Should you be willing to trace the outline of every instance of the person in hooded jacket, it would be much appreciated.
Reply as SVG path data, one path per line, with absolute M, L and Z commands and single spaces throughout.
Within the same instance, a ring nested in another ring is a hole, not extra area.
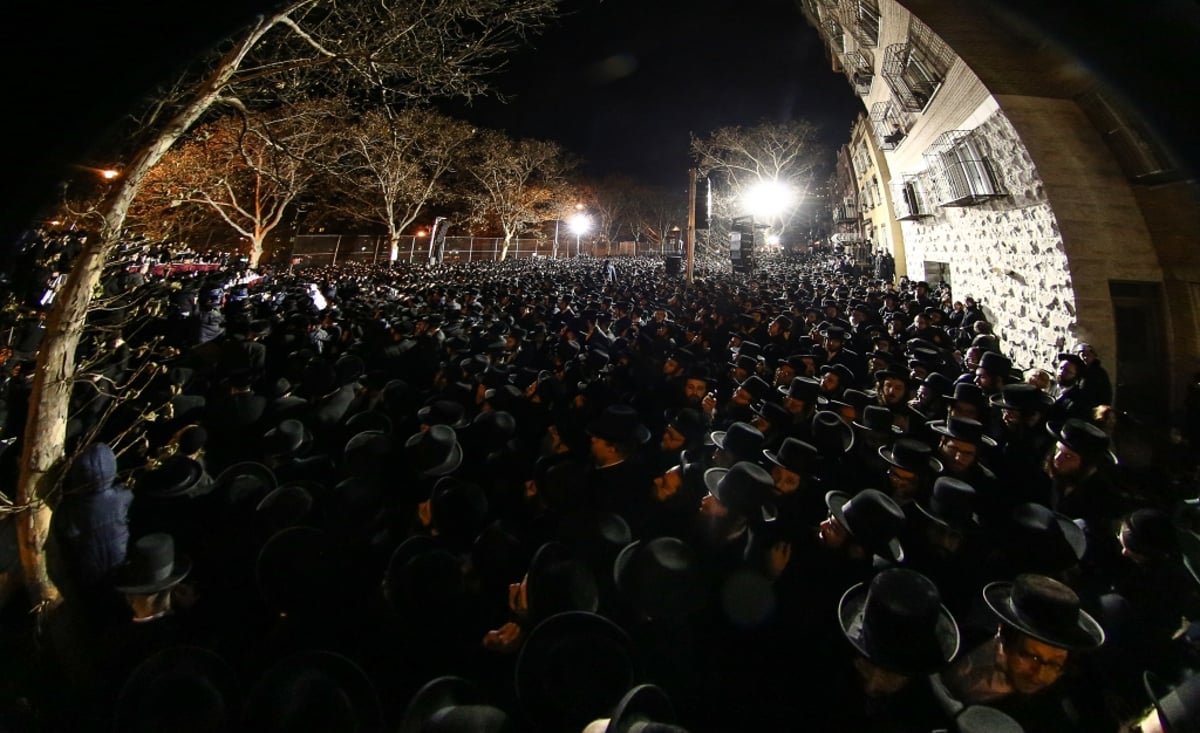
M 61 579 L 55 579 L 66 595 L 75 592 L 84 602 L 108 591 L 111 573 L 125 561 L 129 539 L 128 514 L 133 494 L 117 482 L 117 459 L 112 449 L 105 443 L 92 443 L 82 450 L 70 467 L 61 500 L 53 515 L 51 529 L 61 555 Z

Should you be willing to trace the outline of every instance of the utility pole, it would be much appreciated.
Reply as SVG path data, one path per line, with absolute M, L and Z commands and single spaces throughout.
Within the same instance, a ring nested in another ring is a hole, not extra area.
M 696 205 L 697 177 L 698 173 L 696 168 L 689 168 L 688 215 L 686 237 L 686 279 L 689 283 L 693 282 L 696 226 Z

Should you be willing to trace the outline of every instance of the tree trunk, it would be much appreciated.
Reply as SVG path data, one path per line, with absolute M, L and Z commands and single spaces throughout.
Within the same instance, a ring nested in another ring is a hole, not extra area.
M 506 233 L 503 243 L 501 251 L 498 258 L 501 262 L 506 259 L 512 238 L 511 234 Z
M 29 414 L 22 440 L 22 456 L 14 504 L 25 509 L 17 515 L 19 553 L 31 604 L 40 609 L 61 599 L 48 573 L 45 552 L 52 512 L 47 501 L 57 482 L 59 462 L 65 455 L 65 434 L 69 402 L 76 366 L 76 350 L 83 331 L 86 314 L 109 252 L 119 241 L 127 212 L 144 178 L 182 134 L 186 132 L 217 100 L 221 91 L 250 50 L 283 15 L 279 14 L 261 20 L 221 58 L 207 78 L 200 81 L 190 99 L 181 106 L 180 110 L 137 151 L 111 193 L 98 208 L 103 227 L 73 261 L 70 274 L 57 295 L 47 321 L 46 335 L 39 353 L 29 403 Z
M 264 237 L 255 237 L 251 239 L 248 261 L 249 270 L 257 270 L 259 262 L 263 254 L 263 240 Z

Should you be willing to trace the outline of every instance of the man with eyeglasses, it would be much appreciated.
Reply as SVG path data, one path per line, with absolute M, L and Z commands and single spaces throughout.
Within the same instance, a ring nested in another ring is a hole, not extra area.
M 948 713 L 961 706 L 984 704 L 1000 709 L 1020 722 L 1027 731 L 1099 731 L 1089 714 L 1099 715 L 1102 706 L 1098 700 L 1081 700 L 1089 694 L 1084 686 L 1065 683 L 1075 654 L 1099 648 L 1105 642 L 1105 632 L 1092 616 L 1080 608 L 1080 598 L 1070 587 L 1045 575 L 1023 574 L 1011 582 L 992 582 L 983 589 L 983 599 L 1000 621 L 996 635 L 960 656 L 950 667 L 933 679 Z

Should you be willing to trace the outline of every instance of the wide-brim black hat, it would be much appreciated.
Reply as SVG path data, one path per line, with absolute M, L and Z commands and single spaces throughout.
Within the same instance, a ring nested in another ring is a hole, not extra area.
M 156 468 L 143 474 L 137 485 L 136 494 L 144 498 L 174 498 L 186 496 L 198 488 L 205 475 L 203 466 L 195 460 L 185 455 L 176 454 L 166 459 Z
M 277 479 L 269 467 L 259 462 L 249 461 L 235 464 L 222 471 L 216 479 L 213 494 L 223 492 L 227 502 L 233 505 L 254 504 L 277 486 Z
M 130 546 L 125 563 L 117 570 L 114 586 L 118 592 L 135 595 L 150 595 L 173 587 L 186 578 L 191 569 L 190 559 L 175 556 L 173 537 L 164 533 L 154 533 L 141 538 Z
M 417 471 L 428 477 L 439 477 L 452 473 L 461 465 L 463 458 L 463 450 L 454 429 L 443 425 L 433 425 L 428 430 L 414 434 L 405 443 L 405 453 Z
M 248 730 L 273 730 L 281 719 L 307 720 L 314 726 L 325 724 L 335 727 L 366 731 L 382 730 L 382 714 L 378 695 L 367 674 L 354 662 L 342 655 L 327 651 L 302 651 L 285 658 L 268 670 L 254 686 L 249 694 L 242 721 Z
M 604 733 L 631 733 L 635 730 L 645 730 L 647 724 L 661 724 L 669 727 L 676 720 L 674 708 L 666 694 L 661 688 L 651 684 L 642 684 L 631 689 L 622 698 L 613 711 Z
M 415 694 L 406 707 L 398 728 L 398 733 L 420 733 L 431 730 L 444 731 L 469 731 L 473 733 L 496 733 L 508 729 L 509 720 L 506 714 L 497 708 L 483 704 L 481 695 L 473 683 L 461 677 L 446 676 L 433 679 L 427 683 Z
M 1100 647 L 1105 639 L 1105 632 L 1092 616 L 1079 607 L 1079 598 L 1070 588 L 1046 576 L 1034 575 L 1021 575 L 1014 581 L 991 582 L 983 588 L 983 595 L 986 603 L 1004 622 L 1025 634 L 1051 646 L 1069 650 L 1088 650 Z
M 590 435 L 611 442 L 634 442 L 638 444 L 644 444 L 649 441 L 651 435 L 649 429 L 640 422 L 637 410 L 627 405 L 618 404 L 607 407 L 599 416 L 588 422 L 586 432 Z
M 1096 463 L 1114 465 L 1118 464 L 1118 458 L 1109 448 L 1109 438 L 1100 428 L 1091 423 L 1075 418 L 1060 422 L 1050 421 L 1046 424 L 1047 431 L 1059 441 L 1086 459 Z
M 828 491 L 825 496 L 825 501 L 828 509 L 842 527 L 859 543 L 868 550 L 892 562 L 900 562 L 905 558 L 899 538 L 894 535 L 885 541 L 880 537 L 873 537 L 863 532 L 863 527 L 858 528 L 858 532 L 846 515 L 845 506 L 857 497 L 839 491 Z M 867 490 L 855 496 L 861 496 L 867 492 L 882 493 L 874 490 Z M 898 524 L 903 525 L 902 516 Z
M 945 667 L 957 654 L 960 642 L 959 628 L 949 610 L 942 604 L 932 583 L 916 572 L 905 569 L 892 569 L 881 572 L 871 583 L 857 583 L 844 593 L 839 603 L 838 616 L 843 634 L 855 649 L 874 664 L 899 674 L 910 675 L 931 674 Z M 907 597 L 884 597 L 906 591 Z M 914 578 L 920 585 L 912 588 Z M 895 586 L 894 592 L 888 589 L 889 584 Z
M 1146 670 L 1143 674 L 1143 686 L 1158 715 L 1164 733 L 1189 733 L 1195 730 L 1200 722 L 1200 675 L 1190 676 L 1173 689 L 1152 672 Z
M 525 714 L 541 730 L 580 730 L 595 719 L 608 716 L 624 695 L 640 677 L 640 666 L 636 648 L 629 636 L 616 624 L 597 614 L 574 610 L 552 616 L 533 629 L 523 645 L 516 662 L 515 678 L 517 698 Z
M 138 665 L 125 681 L 117 698 L 114 717 L 115 729 L 127 731 L 144 730 L 156 725 L 161 729 L 184 720 L 209 723 L 212 731 L 232 729 L 234 715 L 239 706 L 239 687 L 233 671 L 225 660 L 213 651 L 193 646 L 174 646 L 157 652 Z
M 677 538 L 660 537 L 649 541 L 634 541 L 621 550 L 613 564 L 613 576 L 617 590 L 642 613 L 651 618 L 682 618 L 702 608 L 707 602 L 703 572 L 696 554 L 688 544 Z

